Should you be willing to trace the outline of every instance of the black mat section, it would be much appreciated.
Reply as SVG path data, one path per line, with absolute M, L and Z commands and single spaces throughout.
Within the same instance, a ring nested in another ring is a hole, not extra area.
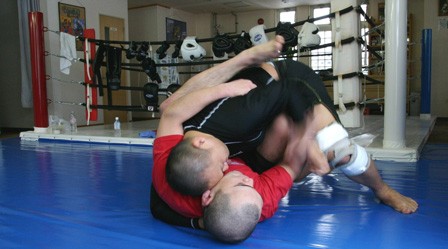
M 427 141 L 428 144 L 448 144 L 448 118 L 437 118 L 433 129 Z

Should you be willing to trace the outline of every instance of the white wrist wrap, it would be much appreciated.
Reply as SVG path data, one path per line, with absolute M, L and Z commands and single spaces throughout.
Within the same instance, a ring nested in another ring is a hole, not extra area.
M 342 172 L 348 176 L 354 176 L 359 175 L 365 172 L 368 168 L 370 164 L 370 158 L 365 148 L 361 147 L 362 146 L 355 144 L 350 145 L 354 146 L 354 150 L 350 160 L 347 164 L 340 166 Z
M 354 176 L 362 174 L 366 171 L 370 164 L 370 158 L 365 148 L 357 144 L 351 142 L 348 137 L 348 133 L 343 126 L 335 122 L 330 125 L 319 131 L 316 135 L 316 139 L 320 148 L 325 154 L 329 151 L 334 151 L 334 159 L 330 162 L 330 166 L 340 168 L 342 172 L 348 176 Z M 344 165 L 336 166 L 345 156 L 350 156 L 350 161 Z
M 339 141 L 348 138 L 348 134 L 346 130 L 338 123 L 335 122 L 330 125 L 326 127 L 319 131 L 316 135 L 316 139 L 321 150 L 325 153 L 328 149 Z

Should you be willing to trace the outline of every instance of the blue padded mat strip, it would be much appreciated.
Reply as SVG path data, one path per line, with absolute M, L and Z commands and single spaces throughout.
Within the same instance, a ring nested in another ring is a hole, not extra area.
M 0 140 L 0 248 L 219 248 L 230 247 L 216 241 L 203 231 L 171 226 L 154 219 L 149 212 L 149 200 L 152 160 L 151 147 L 137 146 L 59 142 L 55 141 L 33 142 L 13 138 Z M 242 243 L 231 247 L 240 248 L 446 248 L 448 244 L 448 187 L 448 145 L 425 145 L 418 163 L 400 163 L 377 161 L 377 165 L 385 181 L 400 192 L 415 198 L 421 204 L 418 212 L 411 215 L 402 215 L 376 201 L 368 189 L 352 182 L 337 172 L 325 177 L 310 176 L 304 181 L 296 184 L 281 203 L 281 207 L 274 217 L 259 224 L 250 238 Z

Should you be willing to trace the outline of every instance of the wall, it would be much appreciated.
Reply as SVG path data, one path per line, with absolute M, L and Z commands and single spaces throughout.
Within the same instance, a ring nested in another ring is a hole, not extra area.
M 2 2 L 2 6 L 0 9 L 0 27 L 2 31 L 0 46 L 0 52 L 2 56 L 0 56 L 0 127 L 17 128 L 32 128 L 34 124 L 34 116 L 32 108 L 23 108 L 21 102 L 21 78 L 19 36 L 18 9 L 16 0 L 7 0 Z
M 75 111 L 76 117 L 78 121 L 78 125 L 86 125 L 85 108 L 82 106 L 74 106 L 55 103 L 57 101 L 65 101 L 77 103 L 85 103 L 84 87 L 76 84 L 68 84 L 53 80 L 48 80 L 47 85 L 48 98 L 53 101 L 49 106 L 48 111 L 49 115 L 53 114 L 68 120 L 71 111 Z M 98 0 L 96 1 L 85 1 L 81 2 L 84 6 L 86 11 L 86 27 L 95 29 L 96 37 L 100 37 L 99 24 L 99 15 L 105 15 L 124 19 L 124 26 L 128 27 L 128 21 L 127 2 L 119 0 Z M 71 66 L 69 75 L 62 74 L 59 70 L 59 58 L 49 55 L 46 59 L 46 71 L 50 76 L 65 80 L 84 81 L 84 76 L 83 63 L 76 63 Z M 59 30 L 58 11 L 58 0 L 48 0 L 46 1 L 41 1 L 41 10 L 44 14 L 44 25 L 52 30 Z M 59 44 L 59 36 L 51 32 L 46 32 L 45 35 L 46 50 L 54 54 L 59 54 L 60 45 Z M 74 0 L 67 0 L 63 3 L 80 6 L 80 1 Z M 103 117 L 101 109 L 98 116 L 98 121 L 94 122 L 89 123 L 94 124 L 103 123 Z M 128 30 L 124 30 L 125 40 L 129 39 Z M 83 58 L 83 51 L 77 52 L 79 58 Z M 98 105 L 103 103 L 102 97 L 98 97 Z
M 431 1 L 425 0 L 423 6 L 425 15 L 424 16 L 423 29 L 432 29 L 432 68 L 431 79 L 432 77 L 431 86 L 431 114 L 440 117 L 448 117 L 448 110 L 446 107 L 448 103 L 448 72 L 446 60 L 448 57 L 448 51 L 447 47 L 448 41 L 448 29 L 439 28 L 439 22 L 440 18 L 438 15 L 438 1 Z M 448 16 L 444 17 L 448 19 Z
M 0 127 L 17 128 L 32 128 L 34 124 L 33 108 L 22 108 L 20 100 L 21 90 L 19 47 L 18 20 L 17 1 L 13 0 L 2 1 L 0 20 L 3 34 L 9 34 L 2 36 L 0 52 L 4 55 L 0 62 L 0 99 L 1 103 L 0 114 Z M 68 120 L 70 112 L 75 111 L 78 121 L 78 125 L 86 125 L 85 108 L 81 106 L 64 105 L 55 103 L 57 101 L 66 101 L 78 103 L 85 102 L 84 97 L 84 89 L 81 85 L 63 83 L 52 80 L 47 80 L 47 97 L 51 102 L 48 107 L 48 111 L 49 115 L 54 114 Z M 127 2 L 119 0 L 98 0 L 94 1 L 82 1 L 86 10 L 86 16 L 87 28 L 94 28 L 99 36 L 99 14 L 107 15 L 125 19 L 125 26 L 128 26 L 127 15 Z M 82 63 L 76 63 L 71 67 L 70 75 L 66 75 L 59 72 L 59 58 L 52 56 L 47 56 L 45 60 L 46 62 L 46 73 L 52 77 L 58 78 L 64 80 L 80 82 L 84 80 Z M 58 11 L 58 0 L 41 1 L 40 11 L 44 14 L 44 26 L 51 30 L 59 30 Z M 45 32 L 44 36 L 45 42 L 45 50 L 54 54 L 59 54 L 59 36 L 51 32 Z M 63 3 L 80 6 L 80 2 L 76 0 L 67 0 Z M 92 122 L 90 124 L 103 123 L 101 114 L 98 122 Z M 78 52 L 78 57 L 83 57 L 82 52 Z M 125 34 L 126 39 L 128 39 L 128 32 L 126 29 Z M 98 102 L 101 104 L 102 100 Z
M 128 11 L 129 15 L 129 40 L 134 41 L 159 41 L 159 32 L 162 28 L 154 28 L 160 25 L 157 14 L 158 12 L 158 7 L 148 7 L 144 8 L 133 9 Z M 148 81 L 148 77 L 145 73 L 139 72 L 130 72 L 130 85 L 133 87 L 141 87 Z M 131 105 L 140 105 L 145 103 L 141 92 L 135 91 L 131 91 Z M 133 117 L 144 117 L 150 114 L 132 112 Z M 139 62 L 134 59 L 128 62 L 135 63 Z
M 198 20 L 206 20 L 201 23 L 207 24 L 210 22 L 209 15 L 197 15 L 176 9 L 172 9 L 155 5 L 157 6 L 151 6 L 129 9 L 129 39 L 133 41 L 166 41 L 166 18 L 169 18 L 185 22 L 187 29 L 187 35 L 192 36 L 203 37 L 204 33 L 208 35 L 208 28 L 197 27 Z M 149 81 L 147 75 L 143 72 L 131 72 L 131 86 L 136 87 L 141 87 Z M 158 116 L 158 113 L 138 112 L 132 112 L 132 120 L 146 119 Z M 132 94 L 132 105 L 144 105 L 145 103 L 141 92 L 133 91 Z M 189 71 L 191 67 L 178 67 L 177 71 Z M 189 78 L 185 75 L 180 75 L 181 82 L 185 82 Z M 172 54 L 175 46 L 171 45 L 166 54 Z M 150 48 L 154 54 L 159 46 L 160 45 L 155 45 Z M 136 60 L 132 59 L 130 63 L 140 63 Z M 164 97 L 159 96 L 161 100 Z
M 413 61 L 407 63 L 412 63 L 414 73 L 413 74 L 410 80 L 410 87 L 409 92 L 420 92 L 421 88 L 421 59 L 420 61 L 421 55 L 421 32 L 423 28 L 423 24 L 424 16 L 418 14 L 423 8 L 423 1 L 408 1 L 408 11 L 412 16 L 412 38 L 413 40 L 411 45 L 412 47 L 412 53 L 413 51 L 412 57 Z
M 410 93 L 415 92 L 420 93 L 421 89 L 421 62 L 422 29 L 432 29 L 432 52 L 431 95 L 431 115 L 438 117 L 448 117 L 448 111 L 445 107 L 448 102 L 448 83 L 447 85 L 448 72 L 444 59 L 448 57 L 448 51 L 445 46 L 448 42 L 448 29 L 439 28 L 438 1 L 432 0 L 416 1 L 418 0 L 408 0 L 408 13 L 412 15 L 412 31 L 413 44 L 411 44 L 413 53 L 412 55 L 413 61 L 407 63 L 412 63 L 414 73 L 410 81 Z M 370 15 L 377 16 L 377 6 L 378 2 L 385 2 L 382 0 L 370 0 L 371 10 Z

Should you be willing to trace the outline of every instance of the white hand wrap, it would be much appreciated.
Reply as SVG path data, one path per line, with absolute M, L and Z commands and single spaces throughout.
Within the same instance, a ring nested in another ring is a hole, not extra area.
M 330 166 L 335 167 L 345 156 L 350 156 L 350 161 L 346 164 L 338 166 L 345 175 L 349 176 L 353 176 L 362 174 L 366 171 L 370 164 L 370 158 L 365 149 L 359 145 L 352 143 L 348 137 L 347 131 L 339 124 L 335 122 L 329 126 L 326 127 L 317 133 L 316 139 L 320 148 L 326 155 L 328 151 L 334 151 L 334 159 L 330 162 Z
M 316 139 L 321 150 L 325 153 L 326 153 L 329 148 L 334 145 L 339 141 L 345 138 L 348 138 L 348 134 L 346 130 L 342 127 L 342 125 L 336 122 L 333 122 L 332 124 L 326 127 L 319 131 L 316 135 Z
M 353 149 L 350 160 L 347 164 L 339 166 L 340 167 L 342 172 L 348 176 L 356 176 L 361 174 L 365 172 L 368 168 L 370 164 L 370 157 L 367 153 L 366 149 L 356 144 L 353 144 L 349 147 L 353 148 Z

